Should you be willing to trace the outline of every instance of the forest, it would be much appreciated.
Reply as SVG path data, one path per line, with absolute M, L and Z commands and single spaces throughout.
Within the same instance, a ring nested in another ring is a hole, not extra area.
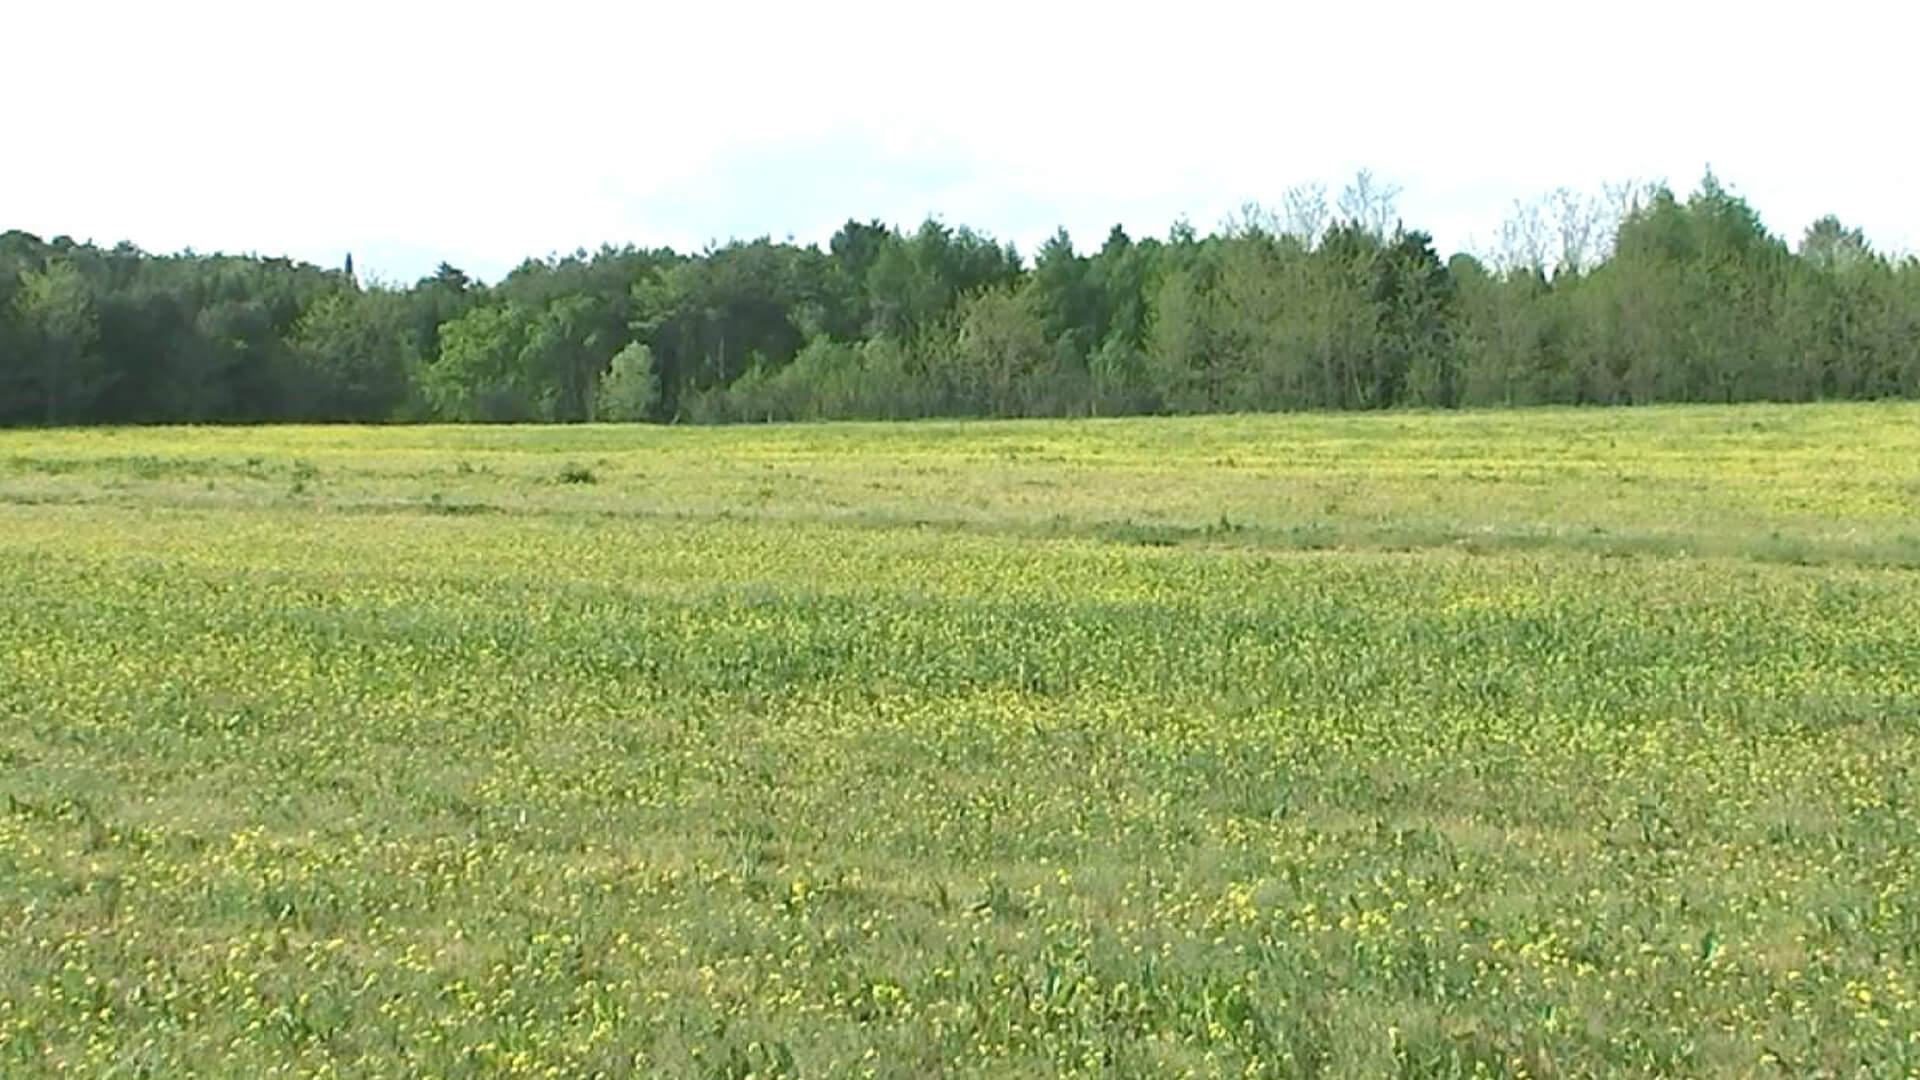
M 824 247 L 760 238 L 689 253 L 625 246 L 528 260 L 494 284 L 449 265 L 410 285 L 359 281 L 348 258 L 340 269 L 257 255 L 146 252 L 15 232 L 0 233 L 0 425 L 265 422 L 721 422 L 950 416 L 1046 416 L 1920 397 L 1920 258 L 1885 255 L 1833 216 L 1815 222 L 1791 245 L 1711 172 L 1684 198 L 1664 185 L 1617 185 L 1590 197 L 1563 190 L 1515 209 L 1490 253 L 1440 255 L 1430 235 L 1401 222 L 1392 189 L 1362 173 L 1336 194 L 1317 184 L 1290 190 L 1274 209 L 1251 204 L 1207 235 L 1180 223 L 1164 238 L 1135 238 L 1117 226 L 1092 250 L 1059 231 L 1030 257 L 984 233 L 931 218 L 912 230 L 850 219 Z

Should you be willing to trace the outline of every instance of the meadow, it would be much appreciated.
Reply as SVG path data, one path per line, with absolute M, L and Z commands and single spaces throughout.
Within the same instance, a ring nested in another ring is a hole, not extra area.
M 1920 1077 L 1920 404 L 1858 404 L 762 427 L 187 428 L 0 432 L 0 1077 Z

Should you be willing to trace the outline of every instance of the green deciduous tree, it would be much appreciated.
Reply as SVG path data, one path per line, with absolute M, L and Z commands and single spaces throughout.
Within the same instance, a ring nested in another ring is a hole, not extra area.
M 601 381 L 595 400 L 596 418 L 604 421 L 633 422 L 652 419 L 659 396 L 659 379 L 650 350 L 646 345 L 631 341 L 612 357 L 607 374 Z
M 406 295 L 376 288 L 368 291 L 343 290 L 327 295 L 309 306 L 295 327 L 292 349 L 299 369 L 290 412 L 305 419 L 375 421 L 390 419 L 408 396 L 408 385 L 421 361 Z
M 1014 416 L 1033 414 L 1051 393 L 1056 392 L 1063 373 L 1054 362 L 1055 356 L 1047 340 L 1046 327 L 1032 293 L 993 287 L 970 296 L 961 307 L 947 373 L 963 406 L 987 415 Z
M 41 420 L 50 425 L 86 417 L 95 399 L 111 380 L 111 371 L 98 352 L 99 325 L 94 292 L 71 260 L 57 257 L 40 269 L 22 272 L 13 302 L 22 336 L 39 359 L 36 365 L 20 365 L 33 374 L 33 395 L 39 399 Z
M 465 422 L 497 422 L 524 421 L 536 418 L 537 390 L 521 366 L 529 320 L 525 311 L 502 305 L 477 306 L 441 328 L 439 357 L 422 372 L 423 389 L 437 419 Z

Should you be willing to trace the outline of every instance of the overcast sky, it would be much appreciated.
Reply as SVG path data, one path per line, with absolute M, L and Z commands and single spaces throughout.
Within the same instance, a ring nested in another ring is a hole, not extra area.
M 765 234 L 823 243 L 847 217 L 913 225 L 930 213 L 1033 248 L 1059 224 L 1093 248 L 1113 223 L 1158 236 L 1183 214 L 1204 231 L 1249 199 L 1276 205 L 1288 186 L 1318 180 L 1336 189 L 1361 166 L 1402 187 L 1401 215 L 1448 251 L 1489 249 L 1516 198 L 1628 179 L 1666 179 L 1684 194 L 1708 165 L 1790 240 L 1816 216 L 1835 212 L 1884 250 L 1920 248 L 1920 150 L 1912 135 L 1920 6 L 1912 3 L 1467 3 L 1173 4 L 925 3 L 368 3 L 18 2 L 9 5 L 1 80 L 7 160 L 0 161 L 0 227 L 164 250 L 255 251 L 334 265 L 350 250 L 363 275 L 410 281 L 444 259 L 492 281 L 525 256 L 625 243 L 682 248 Z

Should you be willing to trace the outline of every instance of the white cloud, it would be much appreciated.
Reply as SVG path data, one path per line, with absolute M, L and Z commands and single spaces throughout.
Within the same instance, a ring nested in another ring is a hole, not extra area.
M 1032 245 L 1060 222 L 1090 247 L 1118 220 L 1137 233 L 1160 233 L 1183 211 L 1204 228 L 1247 199 L 1276 200 L 1289 185 L 1318 178 L 1335 186 L 1363 164 L 1404 186 L 1403 213 L 1450 249 L 1493 234 L 1514 198 L 1612 179 L 1663 176 L 1688 189 L 1709 162 L 1789 237 L 1820 213 L 1836 212 L 1887 248 L 1914 244 L 1903 49 L 1920 25 L 1908 6 L 1831 2 L 1809 15 L 1718 3 L 1251 5 L 1198 0 L 1176 6 L 986 1 L 961 7 L 893 4 L 456 4 L 391 2 L 316 6 L 225 3 L 19 5 L 3 79 L 16 160 L 0 170 L 0 226 L 173 248 L 282 251 L 330 263 L 354 249 L 362 266 L 410 277 L 444 257 L 493 277 L 523 256 L 612 242 L 696 246 L 709 239 L 765 233 L 817 240 L 848 216 L 910 222 L 929 212 Z

